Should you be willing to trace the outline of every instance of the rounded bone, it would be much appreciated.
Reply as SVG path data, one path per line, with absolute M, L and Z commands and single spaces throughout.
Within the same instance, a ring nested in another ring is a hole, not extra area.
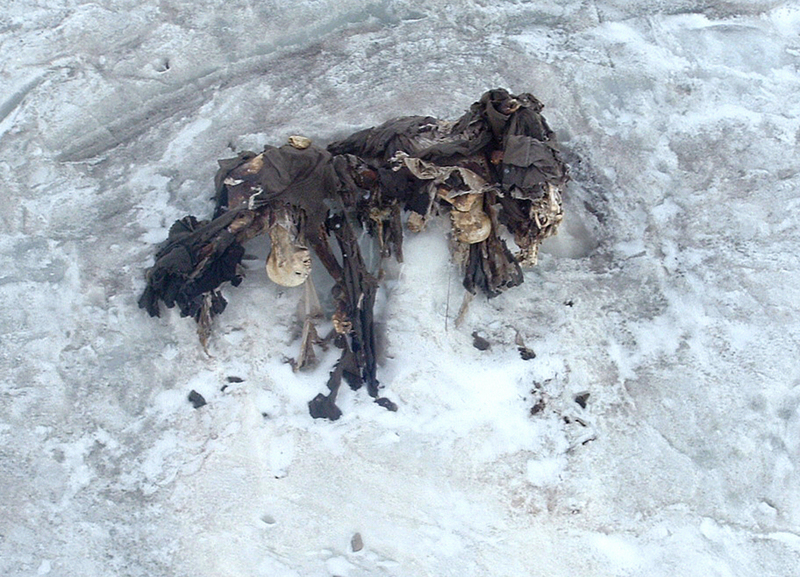
M 452 222 L 453 230 L 457 239 L 462 242 L 472 244 L 481 242 L 489 236 L 492 226 L 491 220 L 487 214 L 481 209 L 479 203 L 475 203 L 469 212 L 464 212 L 456 210 L 450 212 Z
M 271 251 L 267 259 L 266 267 L 267 275 L 273 282 L 286 287 L 295 287 L 303 284 L 310 274 L 311 266 L 311 257 L 308 248 L 294 243 L 288 230 L 280 224 L 274 224 L 268 232 L 272 243 Z

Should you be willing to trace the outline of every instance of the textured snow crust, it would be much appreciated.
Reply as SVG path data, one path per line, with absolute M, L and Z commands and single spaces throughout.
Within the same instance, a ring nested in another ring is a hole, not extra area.
M 0 17 L 0 543 L 1 575 L 264 576 L 791 576 L 800 568 L 800 139 L 800 8 L 788 1 L 415 2 L 411 0 L 266 2 L 205 0 L 13 2 Z M 567 220 L 523 285 L 493 300 L 475 299 L 461 327 L 453 324 L 463 294 L 442 223 L 407 239 L 405 264 L 388 266 L 378 301 L 384 353 L 378 376 L 400 411 L 388 414 L 360 392 L 342 392 L 343 418 L 335 423 L 312 421 L 305 403 L 324 388 L 336 351 L 322 352 L 318 368 L 296 375 L 285 362 L 300 344 L 295 309 L 301 290 L 271 286 L 262 267 L 269 247 L 261 240 L 247 247 L 256 259 L 243 286 L 225 291 L 230 307 L 216 322 L 208 357 L 198 343 L 192 322 L 170 311 L 153 320 L 135 306 L 155 249 L 176 217 L 210 215 L 216 160 L 302 133 L 322 143 L 401 114 L 457 118 L 484 90 L 498 86 L 536 94 L 561 141 L 573 175 L 565 201 Z M 525 362 L 516 351 L 517 334 L 538 356 Z M 493 344 L 486 352 L 472 347 L 473 330 Z M 194 389 L 209 403 L 196 411 L 186 399 Z M 363 538 L 363 550 L 352 551 L 353 534 Z

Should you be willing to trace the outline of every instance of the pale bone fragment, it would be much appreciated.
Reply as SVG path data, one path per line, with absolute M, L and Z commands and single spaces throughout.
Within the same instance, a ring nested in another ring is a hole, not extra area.
M 237 173 L 242 173 L 248 175 L 252 175 L 256 174 L 263 168 L 264 160 L 264 154 L 262 153 L 255 156 L 243 164 L 237 169 Z
M 295 287 L 303 284 L 309 276 L 311 268 L 311 256 L 308 248 L 297 243 L 284 225 L 276 222 L 269 230 L 272 247 L 266 263 L 266 270 L 269 278 L 275 283 L 285 287 Z
M 318 294 L 310 275 L 304 285 L 305 289 L 304 294 L 299 303 L 298 310 L 300 316 L 303 320 L 303 325 L 300 349 L 297 359 L 292 364 L 294 370 L 297 371 L 314 364 L 316 360 L 316 356 L 314 350 L 314 345 L 319 344 L 320 340 L 316 329 L 315 320 L 323 317 L 323 313 Z
M 323 311 L 316 287 L 309 275 L 309 277 L 305 284 L 304 294 L 299 304 L 299 314 L 304 318 L 310 318 L 314 319 L 323 317 Z
M 460 212 L 470 212 L 480 200 L 481 202 L 484 196 L 480 193 L 467 193 L 455 195 L 451 195 L 452 191 L 440 187 L 437 192 L 437 196 L 448 203 L 452 205 L 454 209 Z
M 557 233 L 557 229 L 563 218 L 563 213 L 561 193 L 559 188 L 548 182 L 545 186 L 545 195 L 532 203 L 530 214 L 541 231 L 539 237 L 543 239 L 553 235 Z
M 474 294 L 468 291 L 465 291 L 460 308 L 455 321 L 455 326 L 460 327 L 464 320 L 467 314 L 470 304 L 474 298 Z
M 522 267 L 534 267 L 538 262 L 539 242 L 528 243 L 528 246 L 523 246 L 519 252 L 515 256 L 515 258 Z
M 337 310 L 332 316 L 332 322 L 334 329 L 337 334 L 345 335 L 350 334 L 353 330 L 353 325 L 351 321 L 347 319 L 345 314 Z
M 563 212 L 561 192 L 559 187 L 547 182 L 542 197 L 532 202 L 529 212 L 529 216 L 536 224 L 538 232 L 534 238 L 515 237 L 515 242 L 522 248 L 516 256 L 517 261 L 523 266 L 535 266 L 538 260 L 539 246 L 542 240 L 556 234 L 559 226 L 563 219 Z
M 288 143 L 293 147 L 299 150 L 303 150 L 308 148 L 312 143 L 311 139 L 307 137 L 298 135 L 293 135 L 288 138 Z
M 211 330 L 212 316 L 211 312 L 212 306 L 212 296 L 210 292 L 204 294 L 199 315 L 197 319 L 197 333 L 202 347 L 207 356 L 211 356 L 208 349 L 208 341 L 211 334 Z
M 423 230 L 425 226 L 426 222 L 425 218 L 422 214 L 412 211 L 409 214 L 407 221 L 407 226 L 410 231 L 417 233 Z

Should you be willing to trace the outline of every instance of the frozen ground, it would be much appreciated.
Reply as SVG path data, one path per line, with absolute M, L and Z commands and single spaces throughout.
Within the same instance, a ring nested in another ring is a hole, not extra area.
M 675 1 L 450 2 L 307 0 L 295 3 L 205 0 L 118 1 L 12 0 L 0 17 L 0 418 L 0 574 L 10 576 L 507 576 L 790 577 L 800 572 L 800 161 L 800 9 L 791 1 Z M 216 160 L 303 132 L 321 142 L 404 113 L 457 117 L 486 89 L 498 86 L 537 94 L 573 168 L 565 226 L 521 287 L 491 301 L 476 300 L 462 328 L 452 324 L 462 294 L 440 230 L 408 239 L 406 264 L 395 269 L 381 295 L 387 354 L 379 376 L 400 412 L 390 414 L 350 391 L 340 401 L 346 416 L 336 423 L 311 421 L 305 403 L 324 387 L 333 352 L 312 372 L 296 376 L 281 360 L 298 346 L 293 314 L 298 293 L 270 286 L 260 264 L 229 298 L 206 357 L 189 322 L 172 312 L 154 321 L 135 306 L 154 249 L 173 220 L 188 213 L 208 217 Z M 514 348 L 517 331 L 538 357 L 523 362 Z M 493 345 L 483 353 L 471 346 L 471 331 L 479 330 Z M 209 403 L 195 411 L 185 398 L 194 389 Z M 353 534 L 360 533 L 364 549 L 352 552 Z M 590 393 L 584 409 L 573 398 Z

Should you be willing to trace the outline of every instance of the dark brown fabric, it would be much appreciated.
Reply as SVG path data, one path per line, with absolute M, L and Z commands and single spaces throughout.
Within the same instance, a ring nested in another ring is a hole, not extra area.
M 215 185 L 215 205 L 214 218 L 216 218 L 229 209 L 238 207 L 229 202 L 228 188 L 224 185 L 224 181 L 231 172 L 241 165 L 255 157 L 256 153 L 249 151 L 243 151 L 235 158 L 218 160 L 219 169 L 215 175 L 214 181 Z
M 326 199 L 334 198 L 338 182 L 331 161 L 331 154 L 325 150 L 313 145 L 308 148 L 300 150 L 287 144 L 278 148 L 267 146 L 262 153 L 263 165 L 257 173 L 250 175 L 235 174 L 236 169 L 259 155 L 251 152 L 241 153 L 237 158 L 220 161 L 220 170 L 214 180 L 219 187 L 217 194 L 218 204 L 222 205 L 222 200 L 226 201 L 231 192 L 236 192 L 236 196 L 248 198 L 253 195 L 253 200 L 257 206 L 268 206 L 273 209 L 284 207 L 302 210 L 309 229 L 314 230 L 324 222 L 327 212 Z M 225 184 L 228 177 L 241 182 L 237 184 Z
M 199 296 L 215 289 L 226 281 L 238 286 L 241 279 L 236 270 L 245 251 L 236 240 L 236 235 L 226 230 L 236 219 L 243 216 L 245 212 L 241 209 L 229 212 L 211 222 L 203 223 L 190 216 L 178 221 L 171 227 L 168 240 L 156 255 L 156 262 L 147 275 L 147 285 L 138 303 L 140 308 L 146 309 L 151 316 L 160 316 L 158 301 L 163 301 L 168 308 L 178 305 L 183 316 L 195 316 Z
M 333 154 L 352 154 L 367 159 L 387 161 L 399 151 L 409 152 L 417 149 L 416 141 L 422 136 L 431 133 L 438 120 L 428 116 L 410 116 L 395 119 L 373 128 L 360 131 L 343 140 L 331 144 L 326 148 Z

